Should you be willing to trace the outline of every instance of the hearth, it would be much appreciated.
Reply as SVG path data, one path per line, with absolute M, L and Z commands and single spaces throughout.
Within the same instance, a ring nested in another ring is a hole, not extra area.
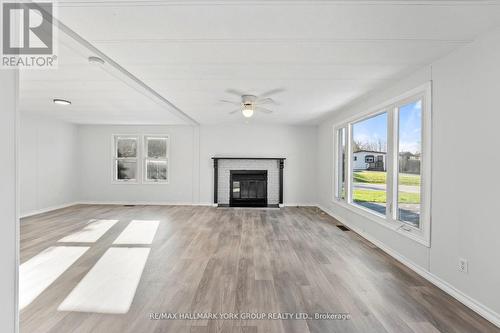
M 268 203 L 267 192 L 267 170 L 230 170 L 230 207 L 266 207 Z

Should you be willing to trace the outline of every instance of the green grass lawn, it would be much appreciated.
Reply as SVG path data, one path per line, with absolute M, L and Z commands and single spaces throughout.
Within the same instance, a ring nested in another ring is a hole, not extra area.
M 355 189 L 353 195 L 353 201 L 362 202 L 386 203 L 386 193 L 383 191 L 365 190 L 359 189 Z M 399 195 L 399 202 L 404 203 L 415 204 L 420 203 L 420 193 L 413 193 L 401 192 Z
M 386 172 L 372 171 L 354 171 L 353 174 L 354 182 L 383 184 L 386 184 Z M 399 179 L 400 177 L 399 183 L 402 185 L 413 185 L 417 186 L 420 185 L 420 175 L 408 174 L 400 174 Z

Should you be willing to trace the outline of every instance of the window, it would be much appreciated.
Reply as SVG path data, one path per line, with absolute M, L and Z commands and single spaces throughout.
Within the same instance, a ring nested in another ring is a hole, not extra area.
M 372 220 L 390 228 L 428 246 L 430 245 L 430 156 L 431 124 L 430 120 L 431 106 L 431 83 L 413 90 L 388 102 L 359 118 L 353 118 L 337 128 L 335 134 L 337 139 L 335 169 L 335 199 L 350 209 Z
M 138 138 L 133 136 L 114 136 L 114 153 L 113 168 L 114 180 L 118 182 L 137 182 L 138 158 Z
M 387 203 L 386 186 L 387 173 L 384 163 L 375 162 L 375 155 L 369 154 L 364 157 L 365 163 L 358 163 L 353 165 L 352 172 L 352 202 L 377 214 L 386 215 L 386 201 Z M 387 147 L 387 121 L 388 117 L 387 112 L 385 112 L 352 124 L 352 153 L 377 152 L 381 152 L 386 153 Z
M 144 139 L 145 150 L 144 167 L 145 172 L 144 177 L 144 181 L 148 183 L 168 183 L 168 166 L 169 140 L 167 136 L 145 136 Z
M 421 188 L 421 163 L 420 159 L 421 155 L 422 129 L 422 100 L 420 99 L 398 106 L 398 167 L 397 216 L 398 220 L 408 223 L 419 229 L 420 222 Z

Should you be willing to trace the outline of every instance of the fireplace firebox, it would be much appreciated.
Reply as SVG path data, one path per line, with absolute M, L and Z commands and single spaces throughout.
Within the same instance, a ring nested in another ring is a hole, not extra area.
M 230 170 L 230 207 L 266 207 L 268 203 L 267 190 L 267 183 L 268 179 L 267 174 L 267 170 Z

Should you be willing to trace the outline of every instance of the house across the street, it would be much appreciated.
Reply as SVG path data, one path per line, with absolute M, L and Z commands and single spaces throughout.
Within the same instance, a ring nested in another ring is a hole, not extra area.
M 412 174 L 420 174 L 421 163 L 420 158 L 420 153 L 402 152 L 403 153 L 399 153 L 399 172 L 407 173 Z
M 353 170 L 363 170 L 382 171 L 386 171 L 386 152 L 375 151 L 365 150 L 361 150 L 353 153 Z

